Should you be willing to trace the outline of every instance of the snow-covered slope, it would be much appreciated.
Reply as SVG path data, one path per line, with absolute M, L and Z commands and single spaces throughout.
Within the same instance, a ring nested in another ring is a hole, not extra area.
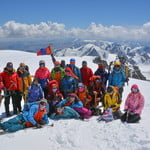
M 32 129 L 32 128 L 19 131 L 15 133 L 3 135 L 0 135 L 0 150 L 33 150 L 31 149 L 40 150 L 75 150 L 107 150 L 146 150 L 150 149 L 150 130 L 149 126 L 150 120 L 149 113 L 150 115 L 150 95 L 149 90 L 150 86 L 150 82 L 143 81 L 132 79 L 130 79 L 129 84 L 125 86 L 123 96 L 123 102 L 121 106 L 121 110 L 123 110 L 124 102 L 127 95 L 130 91 L 131 85 L 135 83 L 139 85 L 141 91 L 145 98 L 145 106 L 142 115 L 142 120 L 137 124 L 123 124 L 118 120 L 108 123 L 101 122 L 99 123 L 96 121 L 97 117 L 93 117 L 88 120 L 84 121 L 78 120 L 64 120 L 54 121 L 54 127 L 47 126 L 41 129 Z M 51 69 L 53 66 L 50 56 L 38 56 L 34 53 L 30 53 L 18 51 L 0 51 L 0 66 L 1 72 L 8 61 L 12 61 L 14 63 L 14 67 L 17 68 L 20 62 L 23 62 L 30 66 L 30 71 L 32 75 L 38 67 L 39 60 L 44 59 L 48 68 Z M 78 66 L 81 67 L 82 60 L 87 60 L 89 66 L 95 71 L 98 65 L 92 64 L 92 57 L 75 57 Z M 57 57 L 57 60 L 65 59 L 68 64 L 70 57 Z M 0 114 L 4 112 L 4 104 L 0 108 Z

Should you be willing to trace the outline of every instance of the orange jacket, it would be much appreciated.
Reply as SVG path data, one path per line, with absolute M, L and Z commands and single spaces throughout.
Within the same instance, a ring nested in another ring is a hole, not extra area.
M 41 121 L 43 116 L 46 112 L 46 109 L 42 110 L 44 111 L 39 111 L 41 110 L 37 111 L 38 112 L 34 115 L 34 119 L 36 122 L 40 122 Z M 30 122 L 26 122 L 26 125 L 27 127 L 31 127 L 36 126 L 34 125 Z

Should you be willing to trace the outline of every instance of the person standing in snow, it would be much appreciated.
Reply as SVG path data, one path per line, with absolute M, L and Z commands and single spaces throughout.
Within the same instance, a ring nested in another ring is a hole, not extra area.
M 83 84 L 87 86 L 88 88 L 89 84 L 89 81 L 90 77 L 94 76 L 93 75 L 93 73 L 92 69 L 87 66 L 87 61 L 82 61 L 82 68 L 80 68 L 81 76 Z
M 29 71 L 26 70 L 26 65 L 24 63 L 20 63 L 19 68 L 18 66 L 17 72 L 19 77 L 20 85 L 21 87 L 18 102 L 19 100 L 21 104 L 22 96 L 24 100 L 24 103 L 26 103 L 27 97 L 27 91 L 30 85 L 31 85 L 32 79 L 30 74 Z
M 131 93 L 129 93 L 125 102 L 125 106 L 124 107 L 125 113 L 122 115 L 121 120 L 123 122 L 131 123 L 135 123 L 139 121 L 141 118 L 140 116 L 142 112 L 144 106 L 144 102 L 145 102 L 143 95 L 140 92 L 138 85 L 134 84 L 135 85 L 132 85 L 131 89 Z
M 51 75 L 49 70 L 46 66 L 45 68 L 45 61 L 44 60 L 40 60 L 39 63 L 39 68 L 36 70 L 35 75 L 34 77 L 38 79 L 38 81 L 40 84 L 44 92 L 44 96 L 46 99 L 47 94 L 47 90 L 46 86 L 48 82 L 51 78 Z
M 54 64 L 55 65 L 53 69 L 52 67 L 51 74 L 51 79 L 53 80 L 57 80 L 60 85 L 60 83 L 65 74 L 65 70 L 61 67 L 60 66 L 60 62 L 59 61 L 55 61 Z
M 70 60 L 70 64 L 67 65 L 67 67 L 69 67 L 75 75 L 76 77 L 77 75 L 78 79 L 76 79 L 76 83 L 78 84 L 78 82 L 82 82 L 81 74 L 80 70 L 75 64 L 76 62 L 74 58 L 71 58 Z
M 104 94 L 106 90 L 106 86 L 108 78 L 108 74 L 106 70 L 105 69 L 104 65 L 102 64 L 98 64 L 98 68 L 95 72 L 94 75 L 97 75 L 101 76 L 102 82 L 102 91 Z
M 114 65 L 114 67 L 112 71 L 109 76 L 109 81 L 108 86 L 114 86 L 119 88 L 120 100 L 120 104 L 122 102 L 122 98 L 123 88 L 127 78 L 121 66 L 121 63 L 119 62 L 115 62 Z
M 28 104 L 28 109 L 26 108 L 24 109 L 22 114 L 20 114 L 13 118 L 8 120 L 9 121 L 7 121 L 0 123 L 0 129 L 4 131 L 5 132 L 15 132 L 19 130 L 31 127 L 35 127 L 40 128 L 44 125 L 49 123 L 49 122 L 46 109 L 47 101 L 46 99 L 41 99 L 39 103 L 33 103 L 31 104 L 30 102 L 30 107 Z M 27 104 L 24 105 L 27 106 L 28 102 Z
M 5 102 L 4 100 L 5 108 L 6 115 L 7 117 L 11 116 L 9 107 L 10 101 L 10 96 L 12 99 L 13 109 L 13 113 L 16 114 L 20 112 L 21 112 L 21 106 L 19 102 L 18 104 L 18 93 L 20 90 L 19 78 L 17 73 L 14 69 L 13 67 L 13 63 L 12 62 L 8 62 L 5 67 L 3 72 L 1 74 L 2 79 L 4 86 L 4 90 Z

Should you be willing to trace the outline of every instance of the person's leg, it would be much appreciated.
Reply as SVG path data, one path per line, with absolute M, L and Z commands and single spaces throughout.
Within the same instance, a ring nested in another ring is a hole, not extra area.
M 5 99 L 4 103 L 5 107 L 6 116 L 9 117 L 10 115 L 9 105 L 10 103 L 10 96 L 6 96 Z
M 13 110 L 14 114 L 17 114 L 19 112 L 17 111 L 18 105 L 18 98 L 16 93 L 15 92 L 14 90 L 12 93 L 12 98 Z
M 126 122 L 127 120 L 127 112 L 126 112 L 120 117 L 122 118 L 120 118 L 122 122 Z
M 139 114 L 132 114 L 134 115 L 129 115 L 128 121 L 126 122 L 131 123 L 137 123 L 141 118 Z
M 12 126 L 19 123 L 20 119 L 21 120 L 19 115 L 11 119 L 9 119 L 9 120 L 4 122 L 0 124 L 0 127 L 4 130 L 6 130 Z

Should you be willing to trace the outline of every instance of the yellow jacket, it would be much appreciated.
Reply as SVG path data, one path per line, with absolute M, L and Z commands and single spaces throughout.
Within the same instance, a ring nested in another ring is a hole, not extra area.
M 112 111 L 114 112 L 118 110 L 120 108 L 120 104 L 118 104 L 119 96 L 118 98 L 118 93 L 114 91 L 115 92 L 111 95 L 108 93 L 105 94 L 104 99 L 104 110 L 107 110 L 109 106 L 110 108 L 111 105 L 115 105 L 115 107 L 112 107 Z
M 28 71 L 22 72 L 18 70 L 18 72 L 20 84 L 21 89 L 20 90 L 21 92 L 25 92 L 31 84 L 32 80 L 32 79 L 31 75 L 27 72 Z

